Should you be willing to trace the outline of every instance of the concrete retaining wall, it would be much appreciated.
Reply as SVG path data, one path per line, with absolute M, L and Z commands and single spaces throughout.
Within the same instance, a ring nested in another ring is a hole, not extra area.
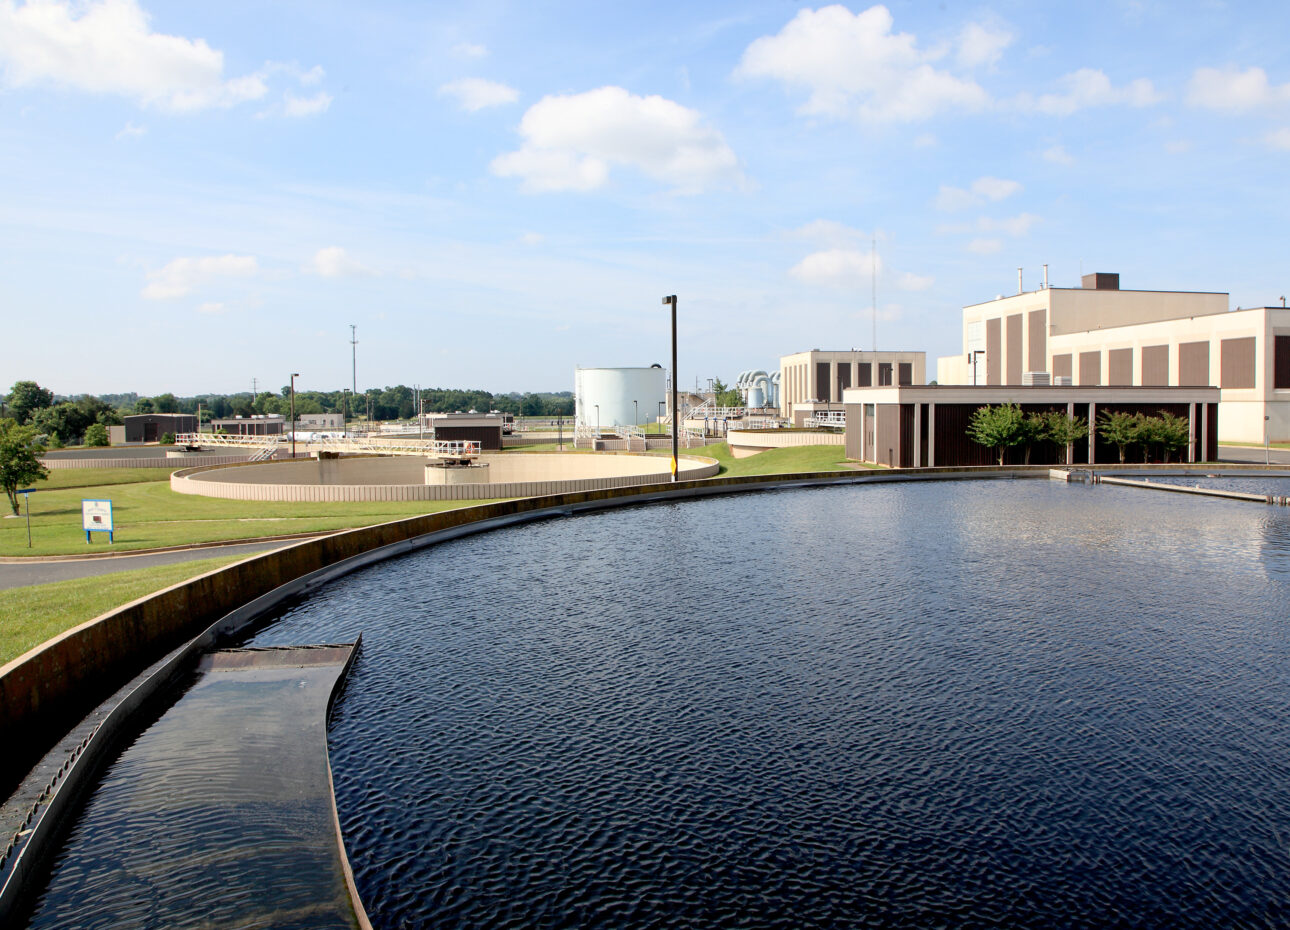
M 182 458 L 148 457 L 126 458 L 84 458 L 58 457 L 41 459 L 42 463 L 51 470 L 99 468 L 170 468 L 242 464 L 246 463 L 251 454 L 215 456 L 196 456 Z
M 209 469 L 180 470 L 171 475 L 171 488 L 178 493 L 242 500 L 311 502 L 418 500 L 478 500 L 525 497 L 644 486 L 658 483 L 670 473 L 670 459 L 650 456 L 538 453 L 483 455 L 478 460 L 489 465 L 492 480 L 487 484 L 424 485 L 423 472 L 427 460 L 419 456 L 359 457 L 325 461 L 270 462 Z M 681 457 L 681 477 L 686 480 L 707 478 L 719 472 L 719 462 L 710 458 Z M 594 474 L 577 478 L 558 478 L 574 469 Z M 527 474 L 532 480 L 506 480 Z

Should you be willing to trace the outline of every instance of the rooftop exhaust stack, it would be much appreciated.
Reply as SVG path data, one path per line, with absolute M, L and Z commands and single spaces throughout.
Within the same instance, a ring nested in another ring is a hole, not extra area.
M 1120 290 L 1119 273 L 1091 273 L 1082 276 L 1081 285 L 1083 289 L 1110 290 Z
M 1023 269 L 1019 267 L 1017 270 L 1018 274 L 1017 281 L 1018 279 L 1018 289 L 1017 293 L 1020 294 L 1024 292 L 1023 287 Z
M 1048 265 L 1046 262 L 1043 266 L 1043 289 L 1046 290 L 1049 288 L 1048 271 Z

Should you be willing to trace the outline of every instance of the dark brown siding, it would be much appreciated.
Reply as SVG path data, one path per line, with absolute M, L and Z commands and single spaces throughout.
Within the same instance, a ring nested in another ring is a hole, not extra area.
M 898 364 L 898 385 L 912 385 L 912 363 L 902 362 Z
M 1022 372 L 1023 356 L 1022 336 L 1023 328 L 1023 315 L 1019 313 L 1010 315 L 1006 319 L 1007 351 L 1006 384 L 1020 384 Z
M 998 317 L 986 321 L 986 385 L 1001 385 L 1001 321 Z
M 1079 386 L 1101 385 L 1101 354 L 1099 350 L 1090 352 L 1080 352 L 1079 357 Z
M 1202 342 L 1182 343 L 1179 346 L 1179 378 L 1178 382 L 1180 386 L 1210 386 L 1209 359 L 1209 341 Z
M 851 371 L 852 367 L 851 363 L 839 363 L 837 373 L 837 396 L 841 400 L 843 391 L 851 386 Z
M 901 405 L 889 404 L 876 405 L 875 451 L 876 455 L 874 460 L 879 464 L 897 466 L 899 462 L 901 425 Z
M 1290 389 L 1290 336 L 1277 334 L 1274 338 L 1274 372 L 1273 385 L 1274 389 Z
M 482 451 L 500 451 L 502 447 L 501 425 L 495 427 L 445 426 L 436 426 L 434 430 L 434 439 L 439 440 L 462 441 L 479 441 Z
M 1052 377 L 1071 377 L 1073 373 L 1072 368 L 1072 354 L 1067 354 L 1055 355 L 1053 358 L 1053 366 Z
M 872 363 L 858 363 L 857 370 L 857 387 L 868 387 L 873 385 L 872 374 Z
M 1132 348 L 1108 350 L 1108 373 L 1107 384 L 1115 386 L 1133 386 L 1133 352 Z
M 1029 335 L 1028 342 L 1028 371 L 1047 371 L 1046 347 L 1047 327 L 1047 310 L 1035 310 L 1028 314 Z
M 1169 348 L 1166 344 L 1157 346 L 1146 346 L 1141 349 L 1141 386 L 1168 386 L 1170 370 L 1169 361 Z
M 817 362 L 815 382 L 812 386 L 812 393 L 809 399 L 824 401 L 831 400 L 829 392 L 830 376 L 830 364 L 826 362 Z
M 928 467 L 929 408 L 929 404 L 924 403 L 918 406 L 921 406 L 919 425 L 920 441 L 919 445 L 920 449 L 920 460 L 917 465 L 920 467 Z
M 900 434 L 899 467 L 906 468 L 914 467 L 913 455 L 915 410 L 916 404 L 901 404 L 900 409 Z
M 1256 379 L 1255 362 L 1256 338 L 1252 337 L 1224 339 L 1220 343 L 1220 388 L 1254 388 Z
M 1218 457 L 1218 404 L 1202 405 L 1207 408 L 1205 415 L 1208 422 L 1207 447 L 1205 453 L 1205 461 L 1216 461 Z M 1197 432 L 1198 437 L 1200 432 L 1198 427 Z
M 858 428 L 846 428 L 844 440 L 846 458 L 853 460 L 860 460 L 861 437 L 863 429 L 863 404 L 848 404 L 844 406 L 847 424 L 854 426 L 858 424 Z

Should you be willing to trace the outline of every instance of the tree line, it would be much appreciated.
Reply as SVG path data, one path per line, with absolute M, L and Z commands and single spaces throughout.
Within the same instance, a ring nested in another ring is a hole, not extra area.
M 247 392 L 179 397 L 169 392 L 149 397 L 132 393 L 62 397 L 32 381 L 18 381 L 0 401 L 0 417 L 12 418 L 18 426 L 31 426 L 54 447 L 78 444 L 107 444 L 107 426 L 122 424 L 125 415 L 155 413 L 199 414 L 204 424 L 211 419 L 241 416 L 291 414 L 291 392 L 289 384 L 277 392 Z M 348 390 L 295 392 L 295 414 L 342 413 L 347 419 L 406 420 L 416 416 L 419 407 L 428 413 L 496 410 L 523 416 L 571 416 L 574 411 L 573 392 L 552 392 L 493 394 L 484 390 L 424 389 L 400 385 L 369 389 L 354 396 Z
M 1067 415 L 1065 411 L 1023 412 L 1017 403 L 982 407 L 974 412 L 968 426 L 968 437 L 994 451 L 999 465 L 1003 465 L 1007 449 L 1019 446 L 1024 447 L 1024 463 L 1029 464 L 1034 444 L 1049 441 L 1060 448 L 1089 437 L 1089 424 L 1085 418 Z M 1121 464 L 1125 463 L 1130 450 L 1140 449 L 1144 463 L 1151 461 L 1153 454 L 1167 464 L 1171 456 L 1191 442 L 1188 420 L 1164 410 L 1154 417 L 1139 413 L 1103 410 L 1096 421 L 1097 434 L 1105 441 L 1117 447 Z

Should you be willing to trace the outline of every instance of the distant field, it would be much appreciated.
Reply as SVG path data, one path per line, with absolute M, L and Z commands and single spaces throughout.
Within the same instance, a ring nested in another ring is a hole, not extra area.
M 63 631 L 152 592 L 248 557 L 239 555 L 214 558 L 122 572 L 42 585 L 5 589 L 0 593 L 0 664 L 7 662 Z

